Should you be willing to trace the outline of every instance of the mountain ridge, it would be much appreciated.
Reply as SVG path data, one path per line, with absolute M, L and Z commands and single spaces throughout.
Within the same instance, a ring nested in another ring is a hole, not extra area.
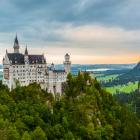
M 140 80 L 140 62 L 138 62 L 136 66 L 131 70 L 124 74 L 119 76 L 118 78 L 121 80 L 124 79 L 132 81 L 136 80 L 134 81 L 139 80 Z

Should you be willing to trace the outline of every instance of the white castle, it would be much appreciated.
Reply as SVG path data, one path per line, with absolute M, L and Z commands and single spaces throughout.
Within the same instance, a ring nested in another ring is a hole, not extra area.
M 16 87 L 17 82 L 22 86 L 26 86 L 30 84 L 31 83 L 35 82 L 41 85 L 42 88 L 47 89 L 48 89 L 48 92 L 50 92 L 54 94 L 57 93 L 62 93 L 62 86 L 64 82 L 66 82 L 67 75 L 70 71 L 71 68 L 70 55 L 68 54 L 65 55 L 65 60 L 63 64 L 64 64 L 64 70 L 56 70 L 54 65 L 53 62 L 49 68 L 46 61 L 44 55 L 32 55 L 28 54 L 27 46 L 26 45 L 25 53 L 23 54 L 19 52 L 19 48 L 20 48 L 17 36 L 16 35 L 13 48 L 14 48 L 14 52 L 12 53 L 8 53 L 6 49 L 6 53 L 5 56 L 3 59 L 3 84 L 7 85 L 9 88 L 11 90 Z

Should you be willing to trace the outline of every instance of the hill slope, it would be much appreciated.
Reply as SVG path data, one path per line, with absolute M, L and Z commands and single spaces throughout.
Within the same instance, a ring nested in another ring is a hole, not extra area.
M 122 80 L 129 81 L 127 82 L 131 81 L 131 82 L 135 81 L 139 81 L 140 79 L 140 62 L 138 62 L 138 63 L 133 69 L 126 73 L 118 77 L 118 79 L 122 81 Z

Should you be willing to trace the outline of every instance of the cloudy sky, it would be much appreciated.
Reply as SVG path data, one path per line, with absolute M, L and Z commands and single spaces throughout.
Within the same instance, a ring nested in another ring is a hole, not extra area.
M 20 52 L 24 52 L 26 44 L 28 45 L 29 53 L 34 53 L 45 54 L 48 63 L 54 62 L 55 63 L 62 63 L 64 54 L 68 52 L 71 54 L 71 59 L 73 63 L 87 64 L 108 63 L 133 63 L 139 61 L 140 51 L 140 0 L 0 0 L 0 63 L 5 52 L 6 47 L 9 53 L 13 51 L 13 41 L 17 32 L 21 48 Z

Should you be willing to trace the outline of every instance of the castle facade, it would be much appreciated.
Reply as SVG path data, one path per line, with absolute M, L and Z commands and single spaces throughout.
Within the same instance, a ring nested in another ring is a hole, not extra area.
M 52 63 L 50 67 L 48 66 L 45 58 L 44 55 L 37 55 L 29 54 L 28 51 L 27 46 L 26 46 L 24 54 L 20 53 L 20 48 L 17 36 L 16 36 L 13 47 L 14 51 L 13 53 L 8 53 L 7 49 L 6 52 L 4 59 L 3 57 L 3 84 L 7 85 L 11 91 L 13 89 L 16 87 L 17 83 L 21 86 L 26 86 L 30 84 L 35 82 L 41 85 L 42 88 L 48 90 L 48 92 L 55 93 L 62 93 L 62 86 L 66 81 L 67 75 L 70 71 L 71 68 L 70 55 L 68 54 L 65 55 L 65 59 L 63 63 L 64 65 L 64 69 L 62 70 L 56 70 L 54 64 Z

